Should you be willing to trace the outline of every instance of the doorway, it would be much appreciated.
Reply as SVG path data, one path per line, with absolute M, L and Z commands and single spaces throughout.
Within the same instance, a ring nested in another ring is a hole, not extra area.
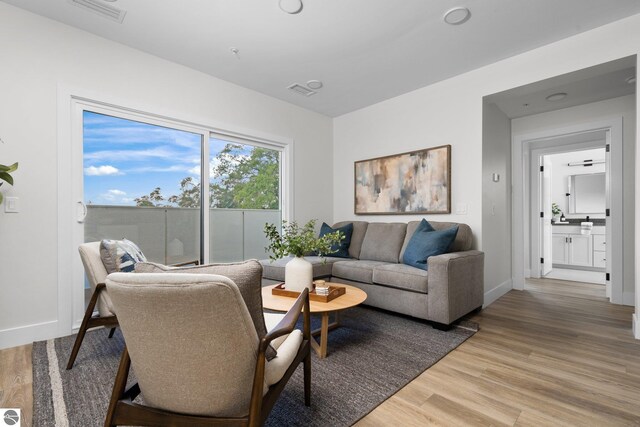
M 606 132 L 588 132 L 582 136 L 602 145 L 598 148 L 580 149 L 573 145 L 566 145 L 566 152 L 547 154 L 537 154 L 537 158 L 532 160 L 540 166 L 539 172 L 532 169 L 531 183 L 538 186 L 539 201 L 532 200 L 532 209 L 541 213 L 540 219 L 539 254 L 531 254 L 542 259 L 539 275 L 531 274 L 541 279 L 537 286 L 547 286 L 566 285 L 576 296 L 589 295 L 603 298 L 611 296 L 610 282 L 607 281 L 606 210 L 609 190 L 607 186 L 607 154 L 606 150 L 607 138 Z
M 515 146 L 521 146 L 522 150 L 515 150 L 514 155 L 520 157 L 523 167 L 519 173 L 514 175 L 514 181 L 518 181 L 518 174 L 523 189 L 522 198 L 514 204 L 514 229 L 522 227 L 525 258 L 520 282 L 515 284 L 515 289 L 525 289 L 525 278 L 540 279 L 551 273 L 549 279 L 585 282 L 584 278 L 597 273 L 604 276 L 604 296 L 614 303 L 622 303 L 623 284 L 622 261 L 623 246 L 622 237 L 622 118 L 618 118 L 596 123 L 588 123 L 562 129 L 550 129 L 533 134 L 514 136 Z M 589 190 L 597 186 L 600 190 L 597 206 L 589 193 L 585 199 L 579 195 L 576 201 L 576 192 Z M 553 192 L 553 160 L 557 160 L 558 188 Z M 553 216 L 553 202 L 557 205 L 557 218 Z M 519 212 L 522 216 L 521 222 L 515 221 Z M 587 293 L 594 293 L 591 285 Z M 603 286 L 601 277 L 597 286 Z M 584 173 L 588 167 L 591 173 Z M 604 190 L 604 210 L 602 195 Z

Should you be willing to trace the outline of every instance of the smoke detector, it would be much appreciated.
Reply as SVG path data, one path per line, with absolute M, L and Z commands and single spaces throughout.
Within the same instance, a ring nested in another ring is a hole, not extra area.
M 83 9 L 99 15 L 103 17 L 119 23 L 122 23 L 126 15 L 126 11 L 117 8 L 100 0 L 68 0 L 70 3 Z
M 294 92 L 307 97 L 311 96 L 317 93 L 317 92 L 305 86 L 296 83 L 289 86 L 288 85 L 288 89 Z
M 444 14 L 443 19 L 445 23 L 452 25 L 460 25 L 464 23 L 470 19 L 471 15 L 470 10 L 464 7 L 456 7 L 449 10 Z

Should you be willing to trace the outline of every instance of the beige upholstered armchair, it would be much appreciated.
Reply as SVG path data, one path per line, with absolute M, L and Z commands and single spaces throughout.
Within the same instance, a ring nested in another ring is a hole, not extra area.
M 303 292 L 292 308 L 264 338 L 259 339 L 252 319 L 237 286 L 227 277 L 209 274 L 151 273 L 113 273 L 106 278 L 106 285 L 126 343 L 115 382 L 105 425 L 261 425 L 267 417 L 284 386 L 299 364 L 304 363 L 305 405 L 310 405 L 310 327 L 308 291 Z M 139 383 L 125 391 L 130 365 Z M 277 356 L 267 362 L 265 353 L 270 343 L 277 349 Z M 304 313 L 304 332 L 295 329 L 296 321 Z M 145 405 L 132 402 L 140 392 Z
M 66 369 L 68 370 L 72 368 L 87 330 L 90 328 L 101 326 L 110 327 L 109 339 L 112 337 L 118 322 L 108 294 L 105 290 L 105 286 L 104 282 L 108 274 L 101 259 L 100 252 L 100 241 L 96 242 L 84 243 L 79 246 L 79 252 L 90 287 L 92 295 L 76 338 Z M 97 304 L 99 316 L 92 316 Z
M 108 274 L 101 257 L 100 249 L 101 241 L 80 244 L 79 248 L 79 252 L 90 287 L 92 295 L 86 310 L 66 367 L 67 371 L 72 368 L 86 333 L 88 329 L 101 326 L 112 328 L 110 329 L 109 338 L 113 336 L 115 329 L 118 325 L 118 321 L 109 296 L 106 290 L 104 282 Z M 190 261 L 179 265 L 199 264 L 199 261 Z M 93 316 L 96 306 L 96 304 L 98 309 L 98 316 Z

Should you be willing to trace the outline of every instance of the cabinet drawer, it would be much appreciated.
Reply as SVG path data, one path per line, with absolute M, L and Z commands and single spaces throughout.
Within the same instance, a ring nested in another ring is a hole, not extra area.
M 602 251 L 594 251 L 593 254 L 593 266 L 597 268 L 606 268 L 606 252 Z
M 606 245 L 605 236 L 603 235 L 593 235 L 593 245 L 594 251 L 606 251 Z

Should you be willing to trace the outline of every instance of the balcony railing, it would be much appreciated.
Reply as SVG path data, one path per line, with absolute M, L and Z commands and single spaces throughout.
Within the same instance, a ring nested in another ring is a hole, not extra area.
M 136 243 L 144 253 L 148 260 L 165 264 L 171 264 L 188 261 L 200 258 L 200 209 L 191 208 L 138 207 L 128 206 L 88 205 L 88 213 L 85 222 L 85 241 L 96 241 L 104 239 L 117 239 L 126 238 Z M 271 210 L 210 209 L 209 218 L 210 242 L 209 246 L 210 262 L 231 262 L 254 258 L 261 259 L 268 257 L 264 249 L 268 243 L 263 233 L 264 223 L 281 224 L 281 210 Z

